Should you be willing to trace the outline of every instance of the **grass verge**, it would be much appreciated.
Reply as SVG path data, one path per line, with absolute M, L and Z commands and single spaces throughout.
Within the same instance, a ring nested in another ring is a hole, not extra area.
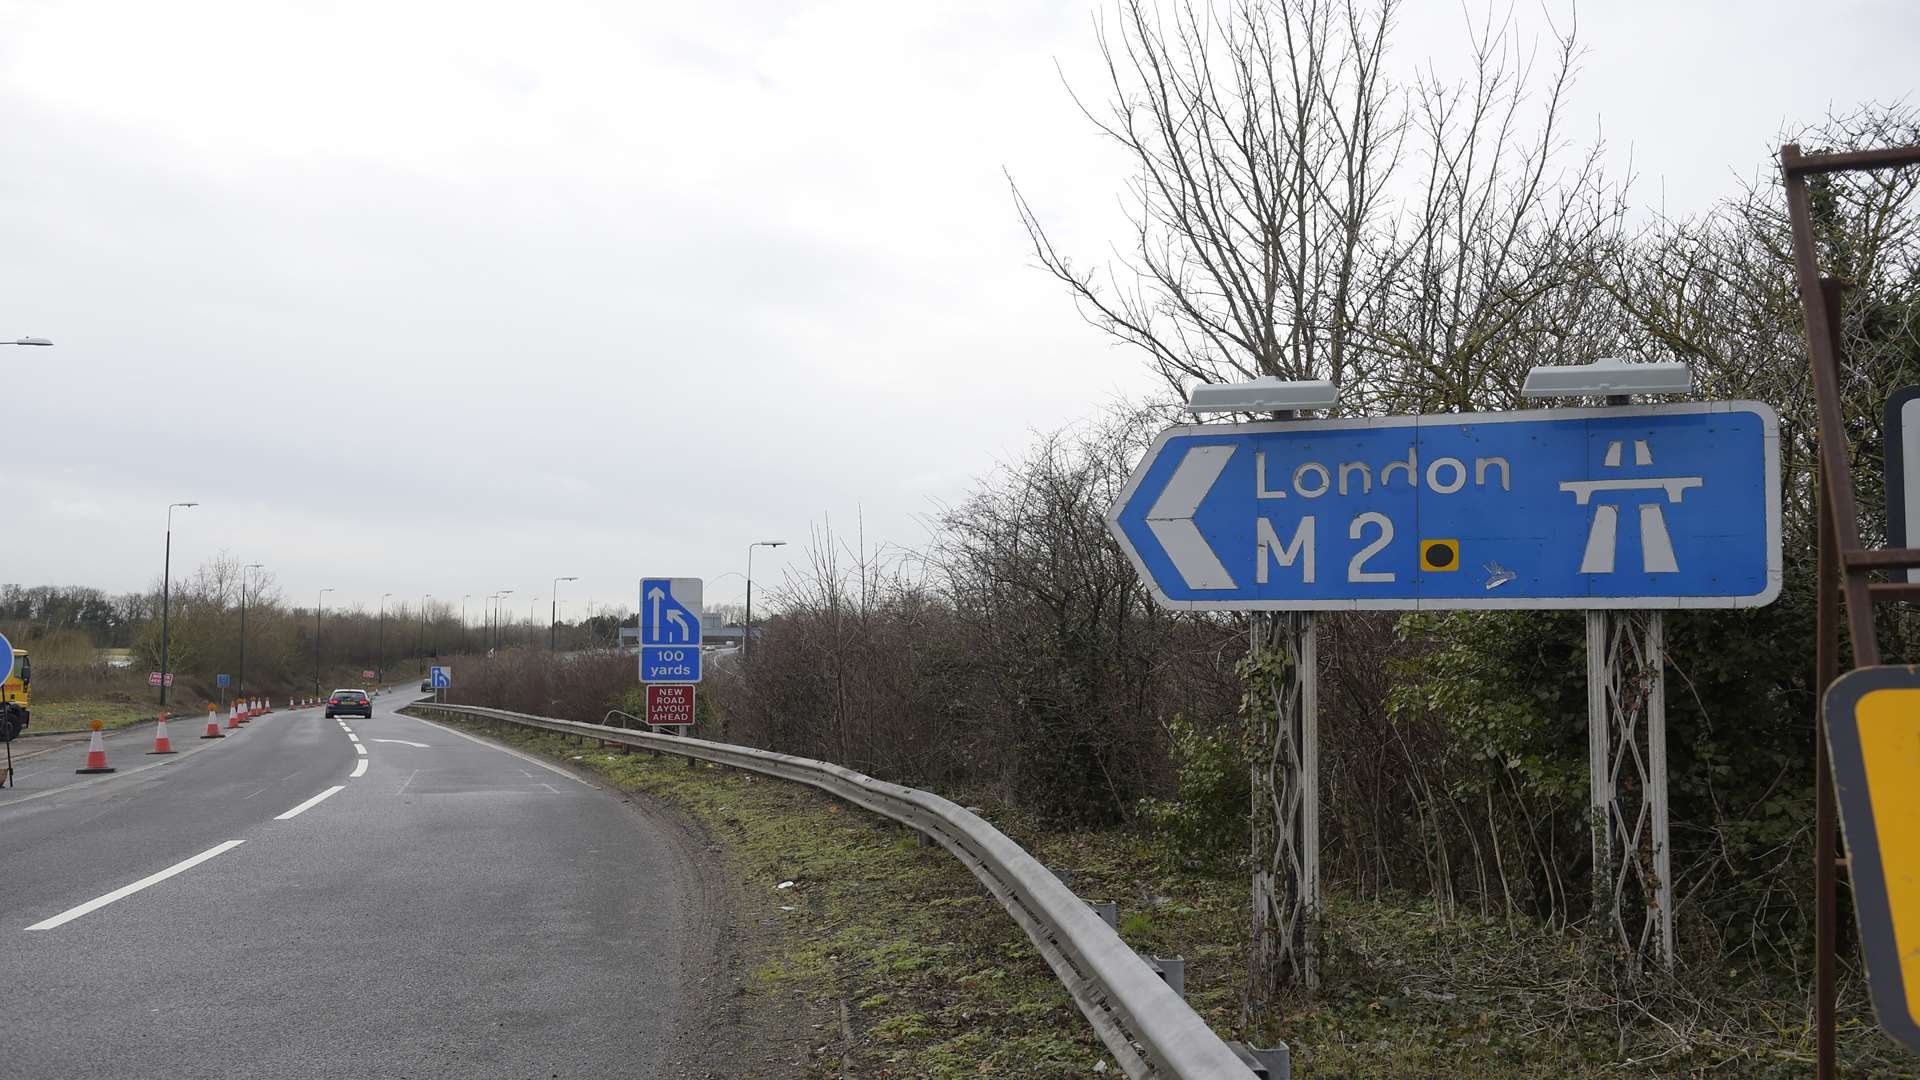
M 92 719 L 102 720 L 105 731 L 120 728 L 158 717 L 158 707 L 149 704 L 118 701 L 82 701 L 35 703 L 31 708 L 31 721 L 27 734 L 41 734 L 86 731 Z

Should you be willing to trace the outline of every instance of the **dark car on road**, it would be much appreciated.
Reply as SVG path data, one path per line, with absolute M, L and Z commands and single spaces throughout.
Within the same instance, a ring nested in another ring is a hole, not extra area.
M 356 715 L 371 719 L 372 706 L 370 697 L 366 691 L 358 689 L 337 689 L 328 698 L 325 709 L 325 717 L 330 718 L 345 715 Z

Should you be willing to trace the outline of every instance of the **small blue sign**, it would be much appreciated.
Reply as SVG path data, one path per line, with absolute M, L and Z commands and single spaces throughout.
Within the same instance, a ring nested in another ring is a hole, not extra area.
M 430 670 L 429 684 L 432 689 L 445 689 L 452 687 L 452 675 L 450 667 L 432 666 Z
M 12 645 L 4 635 L 0 635 L 0 682 L 3 682 L 10 677 L 14 661 Z
M 642 646 L 640 650 L 640 682 L 696 683 L 701 681 L 702 665 L 702 650 L 696 646 Z
M 647 578 L 641 580 L 640 603 L 640 642 L 641 646 L 662 645 L 687 645 L 697 649 L 702 639 L 701 613 L 703 606 L 703 582 L 697 578 Z
M 231 684 L 230 674 L 222 673 L 217 675 L 216 680 L 217 687 L 222 688 L 228 688 Z
M 1767 405 L 1750 402 L 1715 403 L 1174 427 L 1159 436 L 1108 513 L 1109 527 L 1161 604 L 1180 609 L 1682 608 L 1759 606 L 1773 601 L 1782 586 L 1778 418 Z

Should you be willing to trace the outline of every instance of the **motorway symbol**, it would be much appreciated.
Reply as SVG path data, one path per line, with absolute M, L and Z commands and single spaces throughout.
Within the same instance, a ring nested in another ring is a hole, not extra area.
M 1902 548 L 1920 544 L 1920 385 L 1897 389 L 1890 397 L 1885 408 L 1884 425 L 1884 453 L 1889 547 Z M 1910 568 L 1905 571 L 1908 582 L 1920 582 L 1920 568 Z
M 1108 513 L 1109 527 L 1160 604 L 1179 609 L 1635 608 L 1746 607 L 1770 603 L 1782 586 L 1777 418 L 1767 405 L 1750 402 L 1712 403 L 1174 427 L 1159 436 Z
M 694 722 L 695 687 L 690 685 L 649 685 L 646 689 L 646 722 L 653 726 L 692 726 Z
M 4 635 L 0 635 L 0 682 L 4 682 L 10 677 L 13 664 L 13 653 L 11 644 Z
M 1827 736 L 1846 845 L 1856 914 L 1873 1005 L 1882 1028 L 1909 1048 L 1920 1053 L 1920 667 L 1869 667 L 1849 672 L 1832 683 L 1825 700 Z
M 452 687 L 452 674 L 451 667 L 437 666 L 431 666 L 430 671 L 429 684 L 431 689 L 443 689 Z
M 646 578 L 641 581 L 640 642 L 642 646 L 667 645 L 684 645 L 698 647 L 702 639 L 701 619 L 703 586 L 702 580 L 697 578 Z
M 216 676 L 216 685 L 220 688 L 228 688 L 231 684 L 231 678 L 229 674 L 221 673 Z
M 702 680 L 702 652 L 699 647 L 665 646 L 642 646 L 640 650 L 640 681 L 646 683 L 696 683 Z

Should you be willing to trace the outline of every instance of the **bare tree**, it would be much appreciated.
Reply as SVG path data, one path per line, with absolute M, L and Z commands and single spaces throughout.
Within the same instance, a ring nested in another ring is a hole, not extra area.
M 1616 229 L 1622 202 L 1602 181 L 1593 149 L 1566 170 L 1562 112 L 1579 53 L 1572 33 L 1554 32 L 1544 66 L 1507 19 L 1489 19 L 1473 29 L 1469 76 L 1455 84 L 1429 74 L 1401 83 L 1388 68 L 1397 0 L 1168 0 L 1118 0 L 1113 26 L 1098 27 L 1107 100 L 1101 109 L 1074 95 L 1083 113 L 1133 164 L 1125 196 L 1133 226 L 1126 248 L 1105 266 L 1083 267 L 1057 248 L 1016 184 L 1014 202 L 1040 265 L 1064 284 L 1092 325 L 1140 350 L 1176 394 L 1190 381 L 1327 378 L 1345 387 L 1345 406 L 1458 410 L 1512 399 L 1525 365 L 1579 354 L 1567 329 L 1590 315 L 1586 249 Z M 1309 619 L 1297 614 L 1256 624 L 1246 668 L 1249 750 L 1254 761 L 1253 942 L 1247 1004 L 1262 1007 L 1284 988 L 1312 986 L 1315 892 L 1311 833 L 1294 835 L 1314 804 L 1298 770 L 1315 753 L 1303 667 L 1313 656 Z

